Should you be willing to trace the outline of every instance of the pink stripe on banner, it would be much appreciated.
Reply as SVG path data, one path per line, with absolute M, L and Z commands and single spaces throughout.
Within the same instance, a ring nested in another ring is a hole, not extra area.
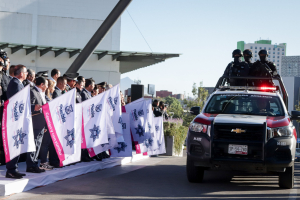
M 136 150 L 136 154 L 140 154 L 141 152 L 140 146 L 137 141 L 134 141 L 133 136 L 131 131 L 130 129 L 131 136 L 131 140 L 134 142 Z
M 91 157 L 97 156 L 96 155 L 93 148 L 88 148 L 88 152 L 90 156 Z
M 8 145 L 8 141 L 7 137 L 8 139 L 7 132 L 7 107 L 9 103 L 9 100 L 7 100 L 6 102 L 5 100 L 3 112 L 2 127 L 2 132 L 3 144 L 5 155 L 5 157 L 6 163 L 10 161 L 11 160 L 10 157 Z
M 109 150 L 109 154 L 111 157 L 111 150 L 109 148 L 108 152 Z
M 87 148 L 86 145 L 85 135 L 84 128 L 84 123 L 83 114 L 82 117 L 82 134 L 81 145 L 81 149 L 86 149 Z
M 62 168 L 63 164 L 62 162 L 65 160 L 65 155 L 63 149 L 63 148 L 60 142 L 56 132 L 55 127 L 53 123 L 50 111 L 49 105 L 48 103 L 42 106 L 42 107 L 45 119 L 48 126 L 49 131 L 55 148 L 59 159 L 60 161 L 60 165 Z
M 126 113 L 126 109 L 125 106 L 122 106 L 122 113 Z
M 146 156 L 148 155 L 147 152 L 144 152 L 143 155 Z

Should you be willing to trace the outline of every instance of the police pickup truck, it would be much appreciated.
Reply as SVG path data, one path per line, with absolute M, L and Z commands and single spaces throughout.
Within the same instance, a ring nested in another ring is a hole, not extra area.
M 197 115 L 191 123 L 189 127 L 187 138 L 187 177 L 190 182 L 202 182 L 205 170 L 234 170 L 260 174 L 269 173 L 279 174 L 279 186 L 282 188 L 293 188 L 294 184 L 294 165 L 297 134 L 296 130 L 291 120 L 300 119 L 300 111 L 292 111 L 290 116 L 287 110 L 288 97 L 286 90 L 280 77 L 274 78 L 279 82 L 279 86 L 272 87 L 226 86 L 223 80 L 227 77 L 221 77 L 213 93 L 209 97 L 201 112 L 199 107 L 192 107 L 191 112 Z

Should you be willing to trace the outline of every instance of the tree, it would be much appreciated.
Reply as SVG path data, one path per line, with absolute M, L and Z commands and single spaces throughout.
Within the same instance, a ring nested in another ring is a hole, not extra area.
M 183 111 L 180 101 L 173 97 L 169 96 L 165 98 L 165 102 L 163 102 L 169 105 L 169 106 L 167 110 L 168 113 L 172 112 L 174 113 L 173 118 L 182 118 L 183 114 Z

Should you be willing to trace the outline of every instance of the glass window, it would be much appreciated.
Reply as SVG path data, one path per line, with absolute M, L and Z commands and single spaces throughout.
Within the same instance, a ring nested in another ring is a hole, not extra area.
M 279 60 L 276 61 L 279 62 Z
M 254 56 L 257 57 L 257 55 Z
M 279 56 L 276 57 L 279 58 Z
M 275 48 L 272 49 L 275 50 Z
M 262 47 L 259 48 L 262 49 Z
M 279 66 L 279 63 L 276 65 Z M 279 70 L 278 67 L 277 70 Z
M 275 62 L 274 58 L 273 61 L 274 62 Z
M 270 50 L 271 50 L 270 46 L 269 49 Z
M 282 51 L 284 51 L 284 48 L 282 48 Z
M 257 61 L 256 57 L 255 60 L 256 61 Z
M 254 52 L 257 53 L 257 51 Z
M 284 55 L 284 52 L 282 52 L 282 55 Z
M 252 47 L 251 45 L 250 49 L 254 48 Z
M 280 49 L 281 48 L 277 48 L 278 52 Z
M 263 48 L 266 50 L 266 47 Z
M 272 53 L 275 54 L 275 52 Z
M 278 51 L 278 56 L 280 54 Z
M 279 98 L 275 96 L 263 95 L 245 94 L 241 95 L 233 94 L 217 94 L 212 97 L 207 106 L 205 110 L 206 113 L 230 114 L 243 114 L 250 115 L 273 116 L 284 116 L 284 111 L 281 102 Z
M 272 57 L 275 58 L 275 56 Z
M 254 48 L 257 49 L 257 47 Z

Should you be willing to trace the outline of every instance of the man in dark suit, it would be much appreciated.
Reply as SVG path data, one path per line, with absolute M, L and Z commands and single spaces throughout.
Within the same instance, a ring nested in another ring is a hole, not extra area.
M 95 86 L 95 83 L 93 79 L 86 79 L 85 82 L 85 89 L 84 87 L 81 93 L 82 101 L 84 101 L 91 98 L 91 96 L 92 98 L 91 93 Z
M 55 88 L 55 89 L 52 95 L 52 99 L 54 99 L 61 95 L 62 95 L 62 90 L 63 92 L 66 88 L 67 82 L 66 78 L 62 77 L 58 77 L 60 78 L 57 78 L 57 82 Z
M 12 80 L 10 81 L 7 90 L 7 97 L 8 99 L 24 88 L 23 84 L 21 83 L 25 80 L 27 76 L 27 71 L 25 66 L 21 65 L 18 65 L 14 67 L 14 72 Z M 22 176 L 26 176 L 26 174 L 20 173 L 18 171 L 18 165 L 17 165 L 19 158 L 19 156 L 18 156 L 6 163 L 7 172 L 6 173 L 6 178 L 10 178 L 19 179 L 24 177 Z M 37 105 L 36 110 L 38 110 L 42 107 L 38 107 Z
M 14 71 L 16 67 L 15 65 L 11 65 L 9 68 L 9 76 L 8 76 L 10 81 L 11 79 L 12 81 L 12 79 L 14 76 Z
M 62 76 L 65 77 L 67 80 L 67 85 L 65 90 L 66 92 L 69 91 L 75 87 L 77 78 L 79 74 L 77 73 L 67 73 Z
M 23 85 L 26 86 L 27 86 L 29 83 L 31 88 L 35 86 L 34 82 L 35 78 L 35 71 L 31 69 L 27 69 L 28 74 L 26 80 L 23 81 Z
M 26 172 L 38 173 L 45 172 L 45 170 L 38 167 L 38 156 L 40 151 L 44 133 L 46 130 L 47 124 L 41 109 L 38 110 L 34 109 L 36 105 L 41 106 L 47 103 L 45 92 L 48 87 L 48 82 L 45 78 L 41 77 L 37 77 L 36 80 L 36 86 L 31 89 L 30 92 L 31 105 L 32 113 L 32 119 L 34 136 L 36 148 L 36 151 L 30 153 L 26 160 L 27 168 Z
M 79 81 L 78 80 L 75 86 L 76 86 L 76 103 L 81 103 L 82 101 L 81 93 L 83 88 L 84 84 L 82 80 Z

